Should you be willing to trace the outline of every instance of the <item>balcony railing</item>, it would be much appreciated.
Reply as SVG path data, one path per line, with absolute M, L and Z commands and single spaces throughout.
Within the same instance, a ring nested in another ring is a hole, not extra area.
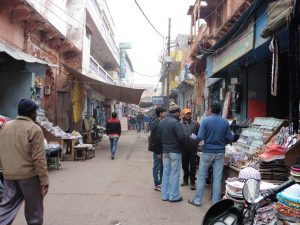
M 100 77 L 105 82 L 111 84 L 115 84 L 115 83 L 112 78 L 95 59 L 91 56 L 90 57 L 90 70 Z
M 91 15 L 95 21 L 95 22 L 100 33 L 106 42 L 106 43 L 110 49 L 117 61 L 119 58 L 119 54 L 118 50 L 117 45 L 114 39 L 111 35 L 114 31 L 113 31 L 109 22 L 105 17 L 105 16 L 102 12 L 100 7 L 97 1 L 95 0 L 89 0 L 88 3 L 88 10 L 90 11 Z

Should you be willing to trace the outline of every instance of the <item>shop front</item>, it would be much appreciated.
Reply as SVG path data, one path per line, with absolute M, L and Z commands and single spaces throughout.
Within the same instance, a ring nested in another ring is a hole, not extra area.
M 0 42 L 0 75 L 1 79 L 0 88 L 0 93 L 1 97 L 0 102 L 0 114 L 14 119 L 17 115 L 17 105 L 19 100 L 23 98 L 30 98 L 35 100 L 40 107 L 42 105 L 42 101 L 41 86 L 46 73 L 48 67 L 48 63 L 42 60 L 36 58 L 28 54 L 23 52 L 12 45 L 8 43 Z

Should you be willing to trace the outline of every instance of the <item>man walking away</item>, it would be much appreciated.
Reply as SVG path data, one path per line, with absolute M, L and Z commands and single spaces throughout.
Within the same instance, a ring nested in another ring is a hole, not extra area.
M 208 171 L 209 167 L 212 166 L 213 170 L 213 179 L 212 200 L 212 204 L 214 204 L 220 200 L 221 190 L 221 182 L 224 163 L 225 147 L 227 144 L 231 143 L 233 137 L 228 121 L 223 118 L 219 115 L 221 111 L 221 106 L 215 102 L 211 107 L 210 110 L 211 115 L 204 119 L 201 125 L 197 136 L 196 141 L 204 140 L 204 144 L 200 161 L 197 184 L 197 190 L 193 201 L 188 202 L 194 205 L 200 206 L 202 201 L 203 196 L 205 187 L 205 181 Z
M 182 124 L 185 135 L 185 142 L 184 149 L 182 155 L 182 168 L 184 172 L 183 181 L 184 182 L 180 185 L 183 186 L 188 186 L 189 184 L 189 179 L 190 181 L 190 188 L 191 190 L 195 190 L 196 171 L 196 162 L 197 156 L 198 142 L 190 138 L 191 134 L 197 134 L 200 126 L 198 122 L 192 120 L 192 114 L 190 109 L 183 109 L 182 111 L 183 115 L 182 120 Z
M 136 119 L 137 125 L 137 132 L 141 132 L 143 124 L 143 119 L 144 117 L 142 113 L 140 111 L 139 114 L 138 114 Z
M 181 169 L 182 149 L 184 142 L 185 137 L 179 117 L 180 117 L 180 107 L 173 102 L 170 102 L 169 113 L 166 118 L 161 121 L 158 126 L 158 136 L 159 140 L 162 144 L 163 148 L 163 176 L 161 190 L 161 197 L 163 201 L 177 202 L 182 201 L 182 197 L 180 195 L 180 173 Z
M 25 201 L 25 217 L 28 225 L 39 225 L 43 224 L 43 198 L 47 195 L 49 185 L 48 176 L 47 165 L 44 148 L 44 137 L 41 129 L 35 122 L 37 114 L 36 111 L 38 107 L 37 107 L 36 103 L 28 99 L 21 99 L 18 104 L 18 117 L 14 120 L 6 122 L 0 130 L 0 166 L 3 170 L 4 182 L 4 191 L 2 199 L 0 203 L 0 225 L 7 225 L 12 223 L 24 199 Z
M 109 119 L 106 124 L 106 132 L 109 137 L 111 150 L 111 159 L 114 160 L 115 155 L 118 141 L 120 136 L 121 136 L 121 125 L 119 120 L 117 117 L 117 113 L 115 112 L 112 113 L 112 118 Z
M 161 191 L 161 184 L 163 171 L 162 152 L 162 148 L 161 143 L 158 139 L 157 134 L 158 125 L 160 121 L 164 118 L 165 114 L 165 109 L 158 107 L 155 111 L 157 119 L 153 121 L 151 133 L 149 139 L 149 151 L 153 152 L 153 174 L 154 186 L 154 190 Z

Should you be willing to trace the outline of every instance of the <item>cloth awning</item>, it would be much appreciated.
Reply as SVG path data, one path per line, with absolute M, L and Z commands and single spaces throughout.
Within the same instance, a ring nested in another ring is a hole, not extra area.
M 39 59 L 31 55 L 26 53 L 12 45 L 8 43 L 3 43 L 5 42 L 0 41 L 0 52 L 4 52 L 6 53 L 12 57 L 17 60 L 22 60 L 28 63 L 37 63 L 47 65 L 49 65 L 49 63 L 45 61 Z
M 105 97 L 130 104 L 134 104 L 138 105 L 140 102 L 141 96 L 145 89 L 138 89 L 123 87 L 105 83 L 99 80 L 96 76 L 92 76 L 92 75 L 87 76 L 79 72 L 64 64 L 62 65 L 64 66 L 66 71 L 75 78 L 87 84 L 92 87 L 92 88 L 105 96 Z

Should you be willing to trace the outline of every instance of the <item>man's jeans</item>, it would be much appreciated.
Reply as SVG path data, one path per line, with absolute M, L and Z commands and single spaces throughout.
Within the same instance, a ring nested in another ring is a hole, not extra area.
M 214 204 L 220 200 L 221 190 L 221 183 L 222 175 L 224 164 L 224 153 L 216 153 L 218 154 L 210 153 L 202 153 L 200 161 L 198 176 L 197 183 L 197 190 L 194 199 L 194 203 L 198 205 L 201 205 L 202 200 L 205 188 L 206 180 L 205 181 L 210 166 L 212 165 L 213 169 L 213 178 L 212 199 L 212 204 Z
M 116 151 L 117 145 L 119 138 L 120 137 L 113 137 L 115 138 L 110 138 L 110 143 L 111 151 L 111 155 L 114 156 Z
M 180 186 L 179 181 L 180 183 L 180 177 L 181 165 L 182 155 L 179 153 L 164 153 L 163 156 L 163 176 L 161 190 L 161 196 L 162 200 L 169 200 L 174 201 L 172 200 L 177 200 L 181 197 L 180 194 Z
M 161 184 L 163 172 L 163 164 L 162 159 L 158 159 L 156 153 L 153 153 L 153 173 L 154 185 L 156 186 Z
M 141 122 L 137 122 L 137 132 L 141 132 L 141 131 L 143 127 L 143 123 Z

